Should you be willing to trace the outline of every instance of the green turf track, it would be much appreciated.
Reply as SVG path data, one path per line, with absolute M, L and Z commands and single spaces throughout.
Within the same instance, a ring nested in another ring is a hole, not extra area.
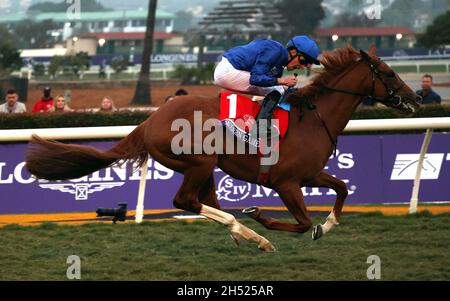
M 253 244 L 243 244 L 238 248 L 230 238 L 227 229 L 220 225 L 209 221 L 199 221 L 192 223 L 183 221 L 147 222 L 140 225 L 130 224 L 89 224 L 78 226 L 59 226 L 52 224 L 44 224 L 38 227 L 24 227 L 12 225 L 0 229 L 0 280 L 66 280 L 67 257 L 74 254 L 81 257 L 81 280 L 367 280 L 366 272 L 369 265 L 366 261 L 369 255 L 378 255 L 381 259 L 381 280 L 450 280 L 450 214 L 433 216 L 426 212 L 419 215 L 388 217 L 377 214 L 353 214 L 344 216 L 339 227 L 317 241 L 311 241 L 310 232 L 303 234 L 285 233 L 267 230 L 255 222 L 246 219 L 241 221 L 269 239 L 278 248 L 276 253 L 263 253 Z M 323 217 L 316 217 L 315 222 L 323 222 Z

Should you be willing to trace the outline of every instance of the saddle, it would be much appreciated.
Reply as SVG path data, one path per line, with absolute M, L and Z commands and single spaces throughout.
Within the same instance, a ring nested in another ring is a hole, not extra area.
M 257 125 L 255 120 L 262 106 L 258 102 L 239 94 L 231 92 L 223 92 L 220 96 L 220 114 L 219 118 L 223 125 L 239 139 L 254 146 L 258 146 L 262 142 L 260 138 L 251 136 L 252 129 Z M 281 142 L 285 136 L 287 131 L 289 118 L 289 108 L 285 104 L 276 108 L 272 116 L 273 128 L 277 131 L 273 134 L 279 135 L 279 141 Z
M 264 153 L 260 150 L 265 146 L 269 146 L 270 152 L 278 152 L 280 146 L 286 134 L 288 127 L 290 106 L 285 103 L 278 106 L 272 116 L 272 127 L 274 131 L 271 136 L 278 135 L 278 138 L 273 145 L 269 145 L 269 142 L 260 137 L 250 134 L 258 132 L 251 130 L 257 125 L 255 120 L 261 108 L 259 103 L 243 95 L 231 92 L 222 92 L 220 95 L 220 112 L 219 119 L 228 132 L 236 137 L 238 141 L 258 149 L 257 155 L 262 158 Z M 266 182 L 270 167 L 261 163 L 260 173 L 258 181 L 261 185 Z

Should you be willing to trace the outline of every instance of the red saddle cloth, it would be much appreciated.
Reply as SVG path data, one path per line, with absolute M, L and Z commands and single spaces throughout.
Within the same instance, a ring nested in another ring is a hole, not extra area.
M 220 98 L 220 121 L 225 124 L 226 122 L 228 127 L 231 125 L 243 133 L 249 133 L 254 125 L 256 125 L 255 119 L 260 111 L 261 106 L 259 103 L 239 94 L 230 92 L 222 92 Z M 288 129 L 289 112 L 279 107 L 278 106 L 272 116 L 272 121 L 279 122 L 275 128 L 278 128 L 280 138 L 279 143 L 281 143 Z M 244 140 L 246 142 L 250 142 L 245 140 Z

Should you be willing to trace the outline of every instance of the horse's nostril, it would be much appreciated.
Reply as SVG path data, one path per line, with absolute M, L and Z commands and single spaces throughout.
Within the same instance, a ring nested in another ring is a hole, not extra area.
M 416 98 L 417 102 L 422 102 L 422 97 L 417 95 Z

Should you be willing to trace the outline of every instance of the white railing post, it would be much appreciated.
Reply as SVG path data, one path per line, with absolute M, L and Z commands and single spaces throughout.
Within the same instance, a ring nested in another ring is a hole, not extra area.
M 413 214 L 417 212 L 418 201 L 419 189 L 420 187 L 421 173 L 423 166 L 423 162 L 426 156 L 426 155 L 431 138 L 433 133 L 433 129 L 427 129 L 424 140 L 422 145 L 418 164 L 417 166 L 415 178 L 410 202 L 409 213 Z
M 146 185 L 146 181 L 148 166 L 148 155 L 147 158 L 144 163 L 141 169 L 141 177 L 139 187 L 138 197 L 137 201 L 135 217 L 135 222 L 139 224 L 143 221 L 144 213 L 144 201 Z

